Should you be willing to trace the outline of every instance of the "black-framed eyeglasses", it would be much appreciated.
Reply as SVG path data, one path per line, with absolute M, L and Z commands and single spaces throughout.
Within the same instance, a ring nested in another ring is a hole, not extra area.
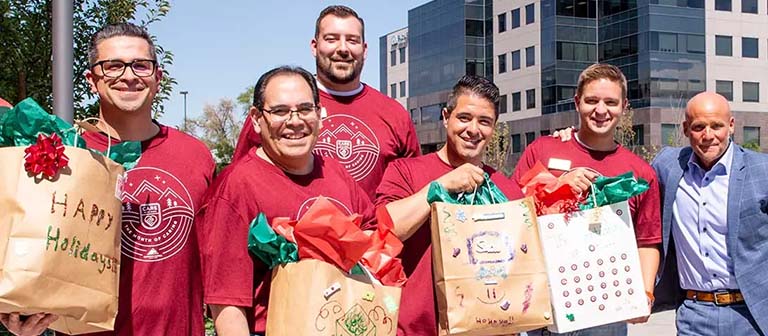
M 302 104 L 293 109 L 291 109 L 285 106 L 279 106 L 272 109 L 268 109 L 262 108 L 261 111 L 271 115 L 272 122 L 276 124 L 283 123 L 289 120 L 295 113 L 302 121 L 314 121 L 318 116 L 317 114 L 318 106 L 311 104 Z
M 110 78 L 120 78 L 124 73 L 126 68 L 130 67 L 136 77 L 150 77 L 156 72 L 157 63 L 155 60 L 145 59 L 138 59 L 130 62 L 124 62 L 120 60 L 104 60 L 97 62 L 92 65 L 92 68 L 100 67 L 104 76 Z

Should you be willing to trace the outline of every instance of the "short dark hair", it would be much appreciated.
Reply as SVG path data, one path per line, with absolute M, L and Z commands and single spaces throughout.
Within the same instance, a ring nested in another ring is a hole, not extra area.
M 353 17 L 357 19 L 360 23 L 362 28 L 361 37 L 364 42 L 365 38 L 365 27 L 364 20 L 358 15 L 356 11 L 349 7 L 341 5 L 332 5 L 323 9 L 320 13 L 316 21 L 315 32 L 315 38 L 319 38 L 320 26 L 322 19 L 329 15 L 332 15 L 341 18 Z
M 156 48 L 152 39 L 147 30 L 140 26 L 130 23 L 119 23 L 117 24 L 110 24 L 103 27 L 98 31 L 92 35 L 89 46 L 88 56 L 90 64 L 95 64 L 98 60 L 98 44 L 107 39 L 114 37 L 122 36 L 142 38 L 148 43 L 152 60 L 157 60 Z
M 495 116 L 498 117 L 499 110 L 498 112 L 499 91 L 498 87 L 489 80 L 483 77 L 472 75 L 465 75 L 455 84 L 449 96 L 447 105 L 446 107 L 449 114 L 456 108 L 458 98 L 463 94 L 476 95 L 484 99 L 493 104 Z
M 312 90 L 313 101 L 315 105 L 319 104 L 319 95 L 316 81 L 313 75 L 309 72 L 301 67 L 285 66 L 281 66 L 268 71 L 260 77 L 255 85 L 254 90 L 253 105 L 261 111 L 264 107 L 264 94 L 267 86 L 272 78 L 283 75 L 287 75 L 298 76 L 305 80 Z
M 594 81 L 601 79 L 605 79 L 617 83 L 621 87 L 622 93 L 622 99 L 627 99 L 627 81 L 625 76 L 619 68 L 613 65 L 604 63 L 597 63 L 591 65 L 580 73 L 577 84 L 576 95 L 581 96 L 586 85 Z

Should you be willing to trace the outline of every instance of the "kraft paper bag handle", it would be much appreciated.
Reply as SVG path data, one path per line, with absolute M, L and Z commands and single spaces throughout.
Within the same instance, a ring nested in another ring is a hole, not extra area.
M 103 130 L 95 125 L 88 122 L 91 121 L 102 121 L 101 119 L 92 117 L 75 122 L 75 128 L 78 128 L 78 130 L 85 130 L 93 132 L 102 132 L 107 134 L 108 145 L 106 155 L 109 158 L 111 150 L 112 141 L 112 133 L 108 130 Z M 77 143 L 77 135 L 75 138 L 75 146 Z

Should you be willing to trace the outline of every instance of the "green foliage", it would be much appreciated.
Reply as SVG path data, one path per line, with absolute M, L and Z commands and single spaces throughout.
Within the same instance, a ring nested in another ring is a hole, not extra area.
M 48 111 L 52 111 L 52 0 L 0 0 L 0 33 L 3 43 L 0 47 L 0 96 L 15 104 L 27 97 L 32 97 Z M 131 22 L 147 27 L 165 17 L 170 9 L 170 2 L 166 0 L 74 0 L 73 23 L 74 55 L 73 71 L 75 118 L 80 119 L 98 115 L 98 100 L 83 75 L 89 69 L 88 48 L 91 36 L 103 26 L 110 23 Z M 157 119 L 164 111 L 163 103 L 168 100 L 176 81 L 167 71 L 153 105 L 153 114 Z M 173 63 L 173 53 L 156 44 L 159 66 L 167 69 Z M 137 13 L 143 13 L 144 17 L 137 20 Z
M 508 176 L 512 173 L 511 167 L 506 166 L 509 157 L 510 141 L 510 127 L 508 123 L 504 122 L 497 122 L 492 138 L 485 148 L 484 159 L 485 164 L 487 164 Z
M 241 120 L 235 111 L 235 105 L 233 101 L 229 99 L 221 99 L 217 105 L 212 105 L 206 104 L 203 109 L 203 113 L 200 117 L 189 119 L 182 129 L 187 132 L 196 136 L 207 145 L 213 154 L 217 164 L 217 172 L 230 164 L 241 128 Z
M 751 150 L 757 152 L 761 152 L 761 149 L 759 144 L 758 141 L 754 140 L 741 144 L 741 145 L 743 148 Z

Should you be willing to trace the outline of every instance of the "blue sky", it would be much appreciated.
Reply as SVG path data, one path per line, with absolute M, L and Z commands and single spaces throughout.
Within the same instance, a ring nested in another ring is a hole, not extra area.
M 302 66 L 313 72 L 315 67 L 309 45 L 314 33 L 314 23 L 319 12 L 328 5 L 335 4 L 348 5 L 357 11 L 365 21 L 368 53 L 362 76 L 363 81 L 378 89 L 379 83 L 379 37 L 407 25 L 407 11 L 429 0 L 399 0 L 319 1 L 315 0 L 283 1 L 266 0 L 250 1 L 241 0 L 203 1 L 173 1 L 167 17 L 149 27 L 151 33 L 157 36 L 159 44 L 175 54 L 175 61 L 169 72 L 180 83 L 175 87 L 170 101 L 166 103 L 165 114 L 159 121 L 170 126 L 181 125 L 183 118 L 183 96 L 178 92 L 188 90 L 187 111 L 189 117 L 199 116 L 205 104 L 215 104 L 222 98 L 235 98 L 248 86 L 253 85 L 261 74 L 276 66 L 286 64 Z

